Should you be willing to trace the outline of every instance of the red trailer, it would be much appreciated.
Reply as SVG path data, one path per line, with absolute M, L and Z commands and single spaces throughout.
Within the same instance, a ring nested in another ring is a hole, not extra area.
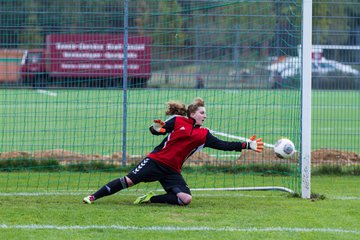
M 117 86 L 122 84 L 124 69 L 124 40 L 123 35 L 115 34 L 51 34 L 46 37 L 46 49 L 33 49 L 27 51 L 21 68 L 23 81 L 37 86 L 39 85 L 58 84 L 64 86 Z M 129 87 L 145 87 L 147 82 L 151 75 L 151 38 L 142 36 L 129 36 L 127 50 L 127 72 Z

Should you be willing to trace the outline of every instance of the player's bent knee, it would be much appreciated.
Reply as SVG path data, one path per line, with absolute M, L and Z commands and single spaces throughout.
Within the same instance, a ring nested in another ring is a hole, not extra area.
M 125 177 L 126 181 L 128 185 L 128 187 L 132 187 L 134 184 L 131 179 L 126 176 Z
M 184 193 L 180 193 L 176 195 L 178 196 L 178 197 L 181 202 L 181 203 L 179 202 L 180 205 L 188 205 L 190 204 L 192 200 L 192 196 L 190 194 Z

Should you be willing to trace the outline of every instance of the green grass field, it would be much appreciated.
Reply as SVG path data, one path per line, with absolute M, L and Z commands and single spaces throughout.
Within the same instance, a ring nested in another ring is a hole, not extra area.
M 52 90 L 48 91 L 26 90 L 9 90 L 0 90 L 0 107 L 2 114 L 0 121 L 1 140 L 0 151 L 31 151 L 55 149 L 64 149 L 77 152 L 92 154 L 109 154 L 122 150 L 123 114 L 123 92 L 114 90 Z M 273 144 L 277 139 L 283 136 L 288 137 L 294 141 L 297 148 L 299 148 L 300 130 L 300 95 L 299 91 L 283 90 L 186 90 L 152 89 L 148 90 L 129 90 L 127 94 L 127 149 L 130 154 L 143 155 L 152 149 L 160 140 L 148 134 L 148 127 L 154 118 L 164 118 L 165 101 L 178 100 L 189 103 L 198 95 L 206 100 L 208 118 L 205 125 L 211 129 L 239 136 L 248 137 L 255 133 L 263 138 L 265 142 Z M 333 148 L 351 151 L 360 152 L 360 124 L 359 91 L 314 91 L 312 99 L 313 104 L 312 113 L 313 124 L 312 129 L 312 149 Z M 338 144 L 344 141 L 348 144 Z
M 360 239 L 360 192 L 358 176 L 312 176 L 312 190 L 319 198 L 308 200 L 291 197 L 289 193 L 277 191 L 193 191 L 194 199 L 190 206 L 182 207 L 163 205 L 149 205 L 135 206 L 131 203 L 137 197 L 152 189 L 159 188 L 159 184 L 140 185 L 131 189 L 98 201 L 93 205 L 82 205 L 82 198 L 115 177 L 119 177 L 119 171 L 89 171 L 71 172 L 37 167 L 30 171 L 0 171 L 0 235 L 5 239 L 180 239 Z M 37 151 L 53 149 L 61 149 L 90 154 L 109 154 L 122 151 L 123 108 L 123 92 L 114 90 L 56 90 L 40 91 L 27 89 L 17 90 L 0 90 L 1 127 L 0 152 L 15 151 Z M 128 90 L 127 121 L 127 149 L 130 154 L 143 155 L 150 151 L 161 139 L 148 134 L 148 127 L 155 118 L 164 118 L 164 102 L 171 100 L 179 100 L 189 103 L 198 95 L 206 100 L 208 116 L 206 126 L 214 130 L 246 137 L 256 133 L 270 144 L 282 136 L 291 137 L 298 149 L 300 136 L 300 93 L 296 91 L 250 90 L 171 90 L 170 89 Z M 360 152 L 360 126 L 359 91 L 313 91 L 313 106 L 312 149 L 331 148 Z M 273 186 L 288 186 L 292 189 L 298 189 L 300 179 L 296 176 L 253 172 L 249 166 L 244 167 L 249 170 L 242 173 L 189 171 L 183 171 L 190 188 Z M 224 154 L 214 151 L 206 151 L 211 154 Z
M 360 223 L 359 219 L 360 205 L 360 190 L 358 186 L 359 177 L 351 177 L 317 176 L 312 178 L 312 186 L 314 191 L 320 195 L 324 195 L 325 199 L 307 200 L 291 197 L 287 193 L 272 191 L 260 192 L 238 191 L 193 191 L 194 198 L 192 203 L 188 206 L 184 207 L 165 205 L 132 205 L 133 200 L 138 196 L 146 192 L 140 189 L 124 191 L 106 198 L 101 199 L 92 205 L 84 205 L 81 200 L 91 190 L 77 189 L 72 189 L 61 191 L 39 191 L 35 193 L 28 193 L 26 188 L 18 187 L 15 192 L 0 193 L 0 234 L 3 239 L 154 239 L 360 239 Z

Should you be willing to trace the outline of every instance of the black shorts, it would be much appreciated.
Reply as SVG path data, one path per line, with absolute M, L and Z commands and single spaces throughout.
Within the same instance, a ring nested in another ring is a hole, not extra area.
M 145 158 L 126 176 L 131 179 L 134 185 L 143 182 L 150 182 L 159 181 L 162 186 L 167 193 L 172 192 L 176 194 L 179 192 L 183 192 L 188 194 L 192 194 L 190 190 L 181 174 L 176 172 L 170 168 L 159 163 L 154 160 L 149 158 Z

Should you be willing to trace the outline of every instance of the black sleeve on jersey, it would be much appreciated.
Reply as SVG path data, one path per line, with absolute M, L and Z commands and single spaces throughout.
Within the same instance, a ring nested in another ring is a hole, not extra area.
M 173 117 L 165 121 L 165 125 L 162 127 L 167 130 L 165 131 L 167 132 L 162 133 L 158 132 L 155 130 L 154 130 L 153 126 L 150 126 L 149 128 L 150 132 L 154 135 L 166 135 L 168 133 L 173 131 L 175 125 L 175 121 L 176 117 Z
M 245 148 L 246 148 L 246 142 L 236 142 L 224 141 L 219 139 L 211 134 L 210 131 L 209 131 L 206 137 L 206 139 L 204 147 L 207 147 L 219 150 L 228 151 L 240 151 Z

